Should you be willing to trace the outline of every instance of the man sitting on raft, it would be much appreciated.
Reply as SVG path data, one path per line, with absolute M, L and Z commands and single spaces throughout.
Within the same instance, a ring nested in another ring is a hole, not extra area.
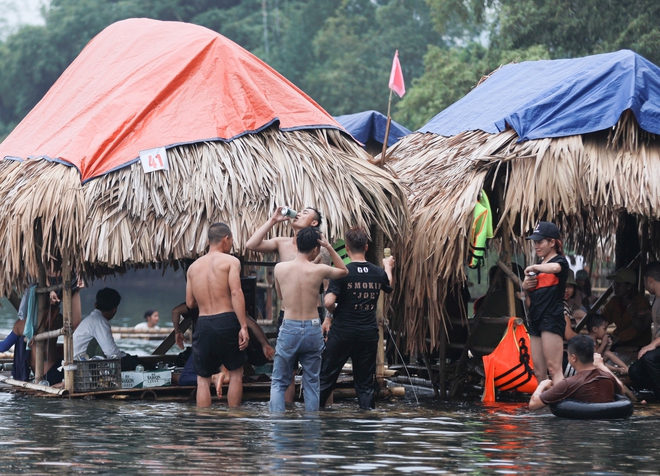
M 606 370 L 602 369 L 603 363 L 599 356 L 597 364 L 594 363 L 594 342 L 588 335 L 578 335 L 569 340 L 567 350 L 569 363 L 576 370 L 576 374 L 553 385 L 552 380 L 548 379 L 541 382 L 532 396 L 529 403 L 530 410 L 537 410 L 554 403 L 567 399 L 588 403 L 601 403 L 614 402 L 616 394 L 622 393 L 622 387 L 614 376 Z

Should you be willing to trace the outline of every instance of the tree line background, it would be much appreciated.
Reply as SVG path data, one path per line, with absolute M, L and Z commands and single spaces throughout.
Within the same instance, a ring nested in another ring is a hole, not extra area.
M 387 83 L 394 51 L 398 49 L 408 92 L 402 100 L 395 100 L 392 118 L 413 130 L 470 91 L 484 75 L 511 61 L 575 57 L 629 48 L 660 65 L 660 2 L 656 0 L 53 0 L 42 10 L 46 25 L 21 27 L 0 44 L 0 139 L 5 137 L 39 100 L 91 39 L 111 23 L 131 17 L 142 17 L 199 24 L 225 35 L 264 60 L 307 93 L 334 116 L 371 109 L 386 112 L 388 93 Z

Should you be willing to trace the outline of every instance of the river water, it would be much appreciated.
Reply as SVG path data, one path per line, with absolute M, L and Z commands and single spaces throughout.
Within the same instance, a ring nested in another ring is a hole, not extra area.
M 637 405 L 633 418 L 623 421 L 569 421 L 555 418 L 547 410 L 532 414 L 521 404 L 444 403 L 428 399 L 419 403 L 411 397 L 393 402 L 380 402 L 376 412 L 358 412 L 355 401 L 348 400 L 316 415 L 306 415 L 300 405 L 280 417 L 268 414 L 266 402 L 248 402 L 239 411 L 230 411 L 221 403 L 209 409 L 197 409 L 193 403 L 134 402 L 111 400 L 77 400 L 36 398 L 0 393 L 0 474 L 80 473 L 85 474 L 218 474 L 390 474 L 545 474 L 568 473 L 605 474 L 660 473 L 660 450 L 660 405 Z M 146 270 L 128 285 L 120 282 L 96 282 L 83 292 L 83 316 L 92 310 L 95 290 L 106 285 L 118 287 L 125 297 L 113 325 L 133 325 L 140 321 L 144 307 L 161 309 L 161 323 L 167 324 L 170 309 L 182 299 L 181 278 L 175 275 L 170 286 L 150 303 L 144 302 L 144 290 L 152 288 L 157 272 Z M 132 353 L 148 354 L 159 342 L 120 340 L 119 347 Z M 0 312 L 0 333 L 8 333 L 16 317 L 6 300 Z
M 235 474 L 462 474 L 543 474 L 570 473 L 605 474 L 658 473 L 658 453 L 660 449 L 660 406 L 638 406 L 633 418 L 623 421 L 568 421 L 555 418 L 547 411 L 531 414 L 522 404 L 493 405 L 403 401 L 382 403 L 375 412 L 359 412 L 354 402 L 347 401 L 317 415 L 305 415 L 300 406 L 282 416 L 269 415 L 266 403 L 247 403 L 241 410 L 231 411 L 219 404 L 210 409 L 197 409 L 193 404 L 88 400 L 48 399 L 0 394 L 1 431 L 0 473 L 167 474 L 214 474 L 224 472 Z

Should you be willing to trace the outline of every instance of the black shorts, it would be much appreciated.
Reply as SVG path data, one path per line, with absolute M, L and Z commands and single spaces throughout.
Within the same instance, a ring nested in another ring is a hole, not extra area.
M 246 361 L 246 356 L 244 351 L 239 350 L 238 337 L 240 329 L 240 324 L 234 312 L 228 312 L 212 316 L 199 316 L 193 338 L 193 363 L 196 374 L 204 378 L 209 378 L 216 373 L 223 364 L 228 371 L 235 370 L 243 366 Z
M 550 332 L 559 335 L 563 338 L 565 334 L 565 329 L 566 323 L 563 315 L 556 317 L 545 317 L 538 319 L 530 319 L 529 332 L 530 336 L 540 337 L 542 332 Z

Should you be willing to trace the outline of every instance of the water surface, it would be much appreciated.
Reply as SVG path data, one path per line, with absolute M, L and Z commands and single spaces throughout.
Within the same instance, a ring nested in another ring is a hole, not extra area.
M 472 473 L 487 474 L 537 474 L 576 473 L 603 474 L 657 473 L 660 444 L 660 406 L 637 407 L 634 417 L 626 421 L 604 422 L 585 422 L 561 420 L 546 412 L 530 414 L 521 404 L 483 405 L 426 401 L 419 404 L 403 401 L 381 404 L 375 412 L 360 412 L 350 400 L 317 415 L 306 415 L 300 407 L 276 418 L 268 413 L 266 403 L 248 403 L 240 411 L 230 411 L 219 403 L 211 409 L 197 409 L 193 404 L 96 400 L 45 399 L 0 394 L 1 433 L 0 473 L 209 474 L 224 472 L 235 474 L 444 474 Z

